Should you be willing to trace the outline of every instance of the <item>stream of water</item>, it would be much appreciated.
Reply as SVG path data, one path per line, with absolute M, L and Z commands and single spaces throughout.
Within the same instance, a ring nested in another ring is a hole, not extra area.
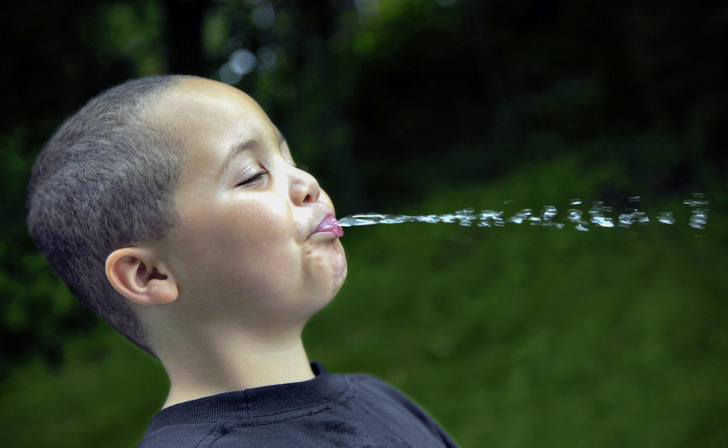
M 396 224 L 417 222 L 422 223 L 454 223 L 462 226 L 501 227 L 511 224 L 515 225 L 526 224 L 558 229 L 572 227 L 579 231 L 588 231 L 590 227 L 608 228 L 642 226 L 652 223 L 671 225 L 677 223 L 672 211 L 661 211 L 652 216 L 637 208 L 641 199 L 638 195 L 629 198 L 630 206 L 623 212 L 615 216 L 613 209 L 602 201 L 593 201 L 585 214 L 581 208 L 584 203 L 579 199 L 571 199 L 564 215 L 565 219 L 559 219 L 559 212 L 554 205 L 544 205 L 538 212 L 528 207 L 506 217 L 505 211 L 493 210 L 483 210 L 479 211 L 469 208 L 445 214 L 413 215 L 402 215 L 371 213 L 354 214 L 338 220 L 338 224 L 342 227 L 364 226 L 380 224 Z M 705 229 L 708 220 L 709 202 L 702 193 L 693 193 L 690 198 L 683 201 L 684 205 L 690 208 L 691 212 L 688 224 L 693 229 Z

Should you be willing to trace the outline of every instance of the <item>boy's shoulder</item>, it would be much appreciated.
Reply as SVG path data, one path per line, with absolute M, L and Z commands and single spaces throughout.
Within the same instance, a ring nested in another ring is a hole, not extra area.
M 314 370 L 319 369 L 318 375 L 312 380 L 300 383 L 284 384 L 216 395 L 173 406 L 161 411 L 152 421 L 139 448 L 177 447 L 216 447 L 363 446 L 391 446 L 450 447 L 455 445 L 433 420 L 420 408 L 403 394 L 381 380 L 362 374 L 335 375 L 327 372 L 319 364 L 314 364 Z

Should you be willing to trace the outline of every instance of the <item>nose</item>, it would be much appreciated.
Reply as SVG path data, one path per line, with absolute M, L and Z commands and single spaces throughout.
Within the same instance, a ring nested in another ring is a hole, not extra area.
M 290 185 L 290 192 L 293 203 L 297 205 L 302 205 L 311 202 L 316 202 L 319 200 L 321 193 L 321 189 L 315 177 L 310 174 L 309 173 L 298 168 L 292 167 Z

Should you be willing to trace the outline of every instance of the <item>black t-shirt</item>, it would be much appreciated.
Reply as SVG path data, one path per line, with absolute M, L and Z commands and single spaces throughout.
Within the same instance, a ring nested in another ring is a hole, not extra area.
M 215 395 L 174 405 L 159 412 L 151 421 L 138 448 L 204 448 L 343 447 L 456 447 L 454 443 L 424 411 L 397 390 L 377 379 L 364 375 L 336 375 L 328 373 L 319 363 L 313 363 L 312 367 L 316 377 L 309 381 L 261 387 Z

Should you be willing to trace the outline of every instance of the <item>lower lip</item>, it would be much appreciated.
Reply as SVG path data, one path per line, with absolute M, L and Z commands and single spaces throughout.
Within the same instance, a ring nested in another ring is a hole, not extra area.
M 329 233 L 339 237 L 343 236 L 343 230 L 336 220 L 333 216 L 329 216 L 323 220 L 314 233 Z

